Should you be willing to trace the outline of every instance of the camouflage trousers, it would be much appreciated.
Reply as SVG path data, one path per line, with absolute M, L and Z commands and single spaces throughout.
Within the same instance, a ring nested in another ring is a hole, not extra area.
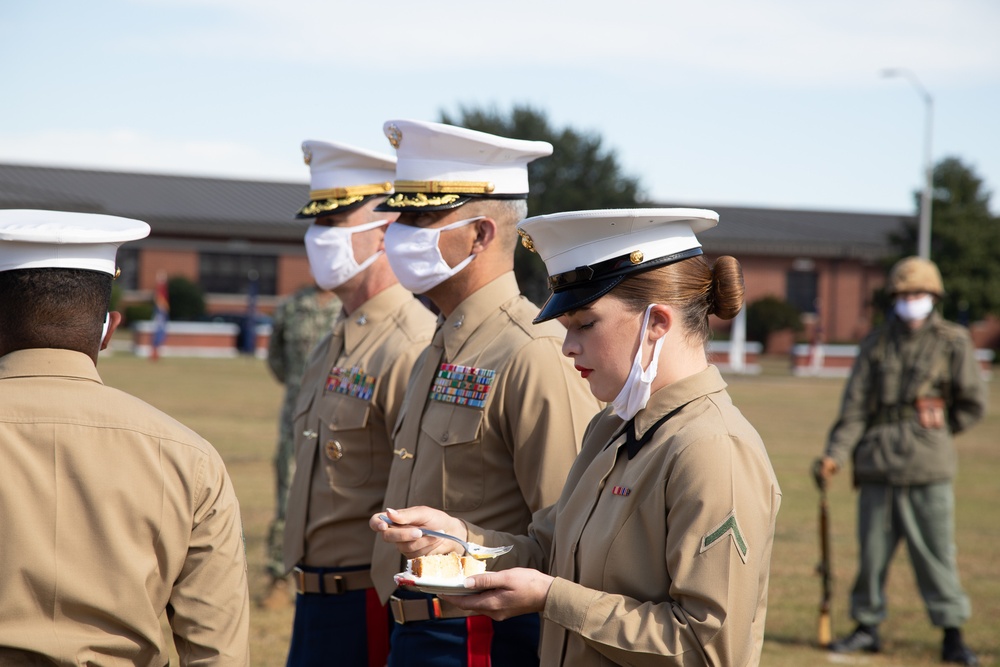
M 275 473 L 276 486 L 275 505 L 275 515 L 268 529 L 266 548 L 266 569 L 272 577 L 279 578 L 284 575 L 283 552 L 283 536 L 286 516 L 288 495 L 290 484 L 293 477 L 295 464 L 294 449 L 294 443 L 290 427 L 287 433 L 281 432 L 273 461 Z

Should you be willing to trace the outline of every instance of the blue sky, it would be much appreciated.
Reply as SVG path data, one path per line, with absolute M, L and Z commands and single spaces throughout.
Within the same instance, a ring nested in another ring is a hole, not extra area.
M 925 103 L 907 79 L 881 77 L 882 69 L 899 66 L 913 72 L 934 98 L 933 159 L 954 156 L 971 166 L 994 195 L 991 208 L 1000 213 L 1000 7 L 994 0 L 723 0 L 713 1 L 637 0 L 556 2 L 539 0 L 344 3 L 336 0 L 8 0 L 0 4 L 0 156 L 2 162 L 307 182 L 299 145 L 303 139 L 336 140 L 391 153 L 380 127 L 389 118 L 437 119 L 440 110 L 530 103 L 557 125 L 598 133 L 652 198 L 670 203 L 913 213 L 913 194 L 922 183 Z

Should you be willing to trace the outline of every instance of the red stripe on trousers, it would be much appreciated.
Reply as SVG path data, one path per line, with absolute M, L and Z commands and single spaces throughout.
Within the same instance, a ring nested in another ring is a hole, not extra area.
M 389 636 L 388 613 L 387 608 L 380 603 L 377 592 L 374 588 L 367 588 L 366 593 L 366 611 L 368 667 L 386 667 L 389 649 Z
M 476 616 L 466 617 L 467 633 L 467 667 L 490 667 L 491 661 L 490 653 L 493 634 L 493 622 L 488 616 Z

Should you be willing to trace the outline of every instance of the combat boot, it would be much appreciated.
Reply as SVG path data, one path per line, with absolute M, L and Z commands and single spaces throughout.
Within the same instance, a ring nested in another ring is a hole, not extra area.
M 832 642 L 829 647 L 830 651 L 838 653 L 851 653 L 861 651 L 876 653 L 880 652 L 880 644 L 877 626 L 869 625 L 859 624 L 850 635 L 842 639 Z
M 946 628 L 942 648 L 942 662 L 970 666 L 976 666 L 980 664 L 975 654 L 964 642 L 959 628 Z

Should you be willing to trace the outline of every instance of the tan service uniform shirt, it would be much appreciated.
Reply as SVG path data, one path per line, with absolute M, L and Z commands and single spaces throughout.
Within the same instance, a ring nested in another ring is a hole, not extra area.
M 91 358 L 76 351 L 31 348 L 0 357 L 0 453 L 4 477 L 0 489 L 0 648 L 0 657 L 14 650 L 34 651 L 64 665 L 167 665 L 169 657 L 159 618 L 168 605 L 173 611 L 170 621 L 181 665 L 249 665 L 249 603 L 240 511 L 231 481 L 216 450 L 195 433 L 137 398 L 103 385 Z
M 443 344 L 443 357 L 438 364 L 433 345 L 422 354 L 410 384 L 394 438 L 396 452 L 384 502 L 389 508 L 428 505 L 481 525 L 507 532 L 524 533 L 534 512 L 556 501 L 578 451 L 586 425 L 601 406 L 567 357 L 560 353 L 565 330 L 558 322 L 531 324 L 539 310 L 520 294 L 512 271 L 491 282 L 464 300 L 442 324 L 434 340 Z M 392 576 L 403 569 L 404 562 L 395 546 L 376 539 L 372 577 L 384 603 L 395 588 Z M 432 380 L 440 382 L 432 398 Z M 457 374 L 475 381 L 454 380 Z M 460 387 L 447 386 L 451 379 Z
M 770 557 L 781 492 L 764 447 L 757 433 L 732 403 L 718 370 L 713 367 L 657 391 L 635 420 L 638 439 L 662 418 L 671 415 L 632 459 L 628 459 L 622 421 L 608 409 L 591 424 L 579 458 L 556 505 L 537 514 L 528 536 L 503 536 L 470 525 L 470 540 L 491 545 L 516 543 L 514 551 L 497 562 L 497 568 L 525 565 L 543 569 L 555 576 L 543 612 L 541 664 L 581 667 L 613 665 L 724 665 L 736 667 L 759 664 L 763 639 Z
M 414 363 L 433 335 L 436 317 L 400 285 L 395 285 L 372 298 L 349 317 L 338 320 L 332 333 L 319 342 L 307 364 L 295 411 L 296 472 L 291 486 L 285 531 L 284 556 L 286 570 L 300 563 L 317 567 L 363 566 L 369 564 L 376 535 L 367 527 L 370 516 L 381 509 L 392 456 L 391 434 Z

